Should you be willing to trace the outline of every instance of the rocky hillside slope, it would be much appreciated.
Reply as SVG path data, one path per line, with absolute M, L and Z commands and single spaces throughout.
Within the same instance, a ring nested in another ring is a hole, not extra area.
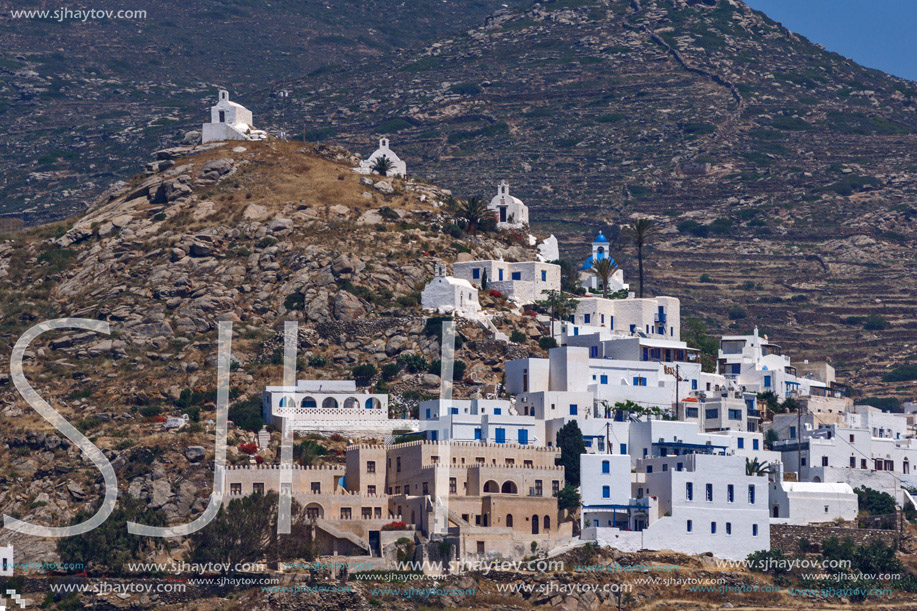
M 199 510 L 211 484 L 210 455 L 195 446 L 212 449 L 217 322 L 234 321 L 232 405 L 259 404 L 263 386 L 282 382 L 282 321 L 300 321 L 299 378 L 350 379 L 354 366 L 396 364 L 406 353 L 433 363 L 440 355 L 438 335 L 426 331 L 418 290 L 432 277 L 434 262 L 471 256 L 529 260 L 535 255 L 524 236 L 511 232 L 454 238 L 440 229 L 452 220 L 443 210 L 449 191 L 420 182 L 362 177 L 352 171 L 354 157 L 342 149 L 271 141 L 161 151 L 146 173 L 113 186 L 85 216 L 22 233 L 0 245 L 0 343 L 6 360 L 19 335 L 38 322 L 63 317 L 82 317 L 109 321 L 111 336 L 82 332 L 50 332 L 37 339 L 26 354 L 25 375 L 38 392 L 114 460 L 122 487 L 174 519 Z M 0 380 L 0 402 L 6 427 L 0 452 L 0 505 L 6 512 L 57 525 L 99 498 L 100 473 L 25 404 L 5 375 Z M 457 328 L 463 340 L 455 356 L 467 364 L 464 379 L 455 383 L 458 397 L 493 393 L 501 378 L 503 360 L 540 352 L 535 322 L 489 293 L 484 302 L 497 313 L 494 323 L 504 332 L 523 331 L 531 340 L 513 344 L 498 343 L 479 325 L 461 321 Z M 440 379 L 431 369 L 403 367 L 382 379 L 378 374 L 366 383 L 393 394 L 392 411 L 415 409 L 419 398 L 438 395 Z M 162 419 L 191 412 L 193 422 L 178 433 L 163 433 Z M 233 429 L 233 442 L 254 441 L 253 433 Z M 230 462 L 250 460 L 233 444 Z M 35 553 L 50 554 L 50 541 Z
M 402 52 L 303 80 L 294 89 L 295 105 L 306 127 L 328 126 L 330 140 L 367 148 L 375 133 L 387 133 L 414 172 L 455 186 L 460 195 L 490 194 L 499 178 L 511 180 L 514 193 L 530 205 L 533 224 L 557 233 L 572 255 L 584 259 L 586 245 L 600 226 L 622 224 L 635 214 L 653 215 L 664 230 L 654 244 L 648 276 L 653 291 L 685 296 L 687 310 L 724 332 L 749 332 L 756 323 L 803 358 L 829 358 L 863 392 L 914 397 L 914 385 L 881 385 L 883 374 L 917 356 L 912 245 L 917 225 L 914 148 L 917 143 L 917 88 L 913 83 L 865 68 L 806 40 L 736 0 L 689 2 L 682 0 L 556 0 L 517 10 L 501 10 L 483 26 L 432 44 L 420 52 Z M 874 314 L 884 320 L 880 329 L 864 328 L 863 320 Z

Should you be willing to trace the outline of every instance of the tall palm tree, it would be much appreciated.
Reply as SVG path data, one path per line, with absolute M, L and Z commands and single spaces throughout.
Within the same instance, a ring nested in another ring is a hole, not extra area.
M 395 163 L 385 155 L 383 155 L 375 159 L 371 167 L 371 171 L 375 172 L 384 177 L 387 176 L 387 172 L 393 169 Z
M 591 273 L 597 277 L 602 284 L 603 298 L 608 298 L 608 285 L 610 280 L 619 267 L 610 257 L 605 257 L 598 259 L 594 259 L 592 263 Z
M 646 218 L 636 218 L 625 229 L 625 234 L 629 241 L 633 243 L 637 248 L 639 271 L 639 298 L 644 297 L 644 276 L 643 249 L 648 240 L 657 232 L 657 225 L 652 219 Z
M 551 330 L 552 336 L 554 331 L 554 322 L 556 318 L 562 319 L 571 312 L 575 312 L 579 301 L 575 298 L 567 295 L 561 291 L 551 290 L 545 294 L 545 299 L 536 301 L 536 305 L 549 311 L 551 319 Z
M 475 196 L 463 201 L 458 201 L 453 204 L 453 211 L 455 218 L 463 227 L 468 233 L 473 234 L 477 232 L 488 218 L 493 216 L 493 212 L 487 208 L 487 204 L 481 197 Z

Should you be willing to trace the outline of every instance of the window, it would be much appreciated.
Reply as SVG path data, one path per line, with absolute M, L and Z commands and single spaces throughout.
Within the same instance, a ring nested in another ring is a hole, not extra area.
M 401 486 L 396 486 L 395 489 L 395 494 L 397 495 L 401 494 Z
M 727 502 L 732 503 L 734 502 L 734 485 L 730 484 L 727 487 Z
M 482 433 L 481 428 L 475 428 L 474 431 L 474 439 L 477 440 L 481 440 L 482 436 Z
M 686 532 L 692 532 L 693 528 L 693 524 L 692 520 L 687 520 L 686 523 Z
M 341 508 L 341 519 L 344 520 L 348 520 L 352 518 L 352 508 L 346 507 L 345 508 Z
M 458 408 L 454 407 L 450 408 L 450 413 L 453 415 L 457 415 L 459 412 Z
M 854 441 L 854 436 L 855 435 L 851 434 L 849 436 L 849 440 L 852 444 Z
M 851 468 L 855 468 L 856 466 L 856 458 L 853 456 L 851 456 L 849 460 L 849 464 Z
M 731 523 L 729 522 L 727 522 L 725 526 L 725 531 L 726 535 L 730 535 L 732 534 L 732 530 Z
M 691 482 L 687 482 L 686 485 L 686 500 L 691 501 L 693 501 L 693 483 Z
M 396 472 L 401 472 L 401 458 L 399 455 L 396 459 Z
M 519 281 L 522 279 L 521 274 L 521 272 L 512 272 L 511 275 L 511 280 L 515 281 Z
M 242 493 L 241 484 L 242 483 L 231 483 L 230 486 L 230 494 L 240 494 Z
M 428 408 L 426 408 L 425 411 L 425 417 L 426 419 L 430 419 L 431 417 L 431 410 Z
M 619 448 L 620 452 L 621 455 L 627 454 L 627 444 L 622 443 Z
M 543 496 L 543 484 L 542 480 L 535 480 L 535 482 L 534 491 L 536 496 Z
M 264 483 L 253 483 L 253 494 L 264 494 Z
M 570 415 L 573 416 L 577 415 L 578 411 L 578 406 L 575 404 L 571 404 L 569 407 L 570 411 Z
M 542 270 L 541 273 L 541 280 L 542 282 L 546 282 L 547 280 L 547 274 L 546 270 Z
M 610 498 L 610 487 L 608 486 L 603 486 L 602 490 L 602 494 L 603 498 Z
M 830 506 L 826 505 L 824 507 L 824 512 L 827 513 L 829 512 L 829 507 Z
M 533 461 L 529 460 L 524 460 L 523 465 L 526 468 L 532 468 L 533 466 Z
M 505 430 L 504 428 L 495 428 L 495 442 L 500 444 L 505 443 L 506 439 Z
M 735 409 L 728 409 L 728 418 L 732 420 L 742 420 L 742 414 L 741 410 Z
M 596 346 L 591 346 L 590 349 L 590 358 L 598 358 L 598 347 Z M 593 379 L 595 379 L 595 376 L 593 376 Z
M 757 524 L 753 524 L 752 527 L 752 535 L 754 536 L 758 536 L 758 526 Z
M 370 495 L 375 495 L 377 492 L 376 493 L 377 487 L 374 485 L 368 485 L 367 488 L 367 493 Z
M 707 488 L 706 489 L 705 495 L 706 501 L 711 502 L 713 501 L 713 485 L 708 483 L 705 488 Z
M 375 461 L 369 461 L 366 463 L 366 467 L 367 473 L 376 473 L 376 465 Z
M 477 553 L 480 554 L 484 554 L 485 552 L 485 542 L 483 541 L 477 541 L 476 545 Z
M 710 530 L 711 534 L 716 534 L 716 528 L 717 530 L 716 522 L 711 522 L 710 526 Z
M 828 458 L 827 456 L 823 456 L 821 461 L 823 467 L 827 467 L 828 465 Z
M 795 426 L 791 426 L 789 430 L 789 436 L 792 440 L 796 438 L 796 428 Z
M 553 480 L 552 483 L 552 495 L 556 496 L 559 492 L 560 489 L 559 484 L 559 480 Z
M 315 494 L 320 494 L 321 492 L 321 483 L 319 482 L 311 482 L 311 486 L 310 488 L 312 493 Z
M 662 470 L 663 472 L 667 472 L 668 470 L 668 464 L 663 464 L 662 466 Z
M 472 275 L 473 279 L 479 279 L 481 276 L 481 272 L 480 268 L 473 268 L 472 271 Z
M 501 281 L 501 283 L 504 279 L 504 270 L 502 269 L 498 269 L 498 281 Z
M 587 313 L 585 314 L 584 315 L 584 324 L 590 324 L 591 320 L 591 314 Z
M 528 430 L 524 429 L 518 429 L 518 445 L 528 445 Z
M 368 507 L 363 507 L 361 511 L 361 515 L 362 519 L 371 519 L 372 517 L 372 508 Z
M 863 469 L 867 469 L 867 461 L 864 457 L 864 459 L 861 459 L 861 464 L 860 468 Z
M 646 473 L 649 474 L 653 473 L 653 467 L 652 465 L 648 465 L 646 468 Z
M 449 481 L 449 493 L 452 494 L 456 494 L 457 492 L 457 483 L 456 478 L 450 476 Z
M 606 474 L 610 473 L 610 462 L 607 460 L 603 460 L 602 463 L 602 474 Z
M 604 385 L 607 385 L 608 383 L 608 376 L 603 374 L 603 375 L 600 376 L 600 383 Z
M 705 412 L 705 417 L 708 419 L 718 419 L 719 417 L 719 410 L 715 408 L 713 409 L 706 409 Z
M 684 465 L 682 462 L 678 462 L 676 465 L 676 471 L 683 471 Z
M 685 414 L 686 418 L 697 418 L 699 414 L 699 409 L 695 407 L 687 407 L 685 411 Z
M 691 386 L 692 390 L 697 390 L 698 388 L 698 382 L 696 379 L 692 379 L 691 382 Z
M 633 380 L 633 385 L 636 386 L 646 386 L 647 384 L 647 379 L 644 377 L 634 377 Z
M 494 415 L 501 415 L 502 413 L 502 408 L 494 408 Z
M 739 449 L 743 449 L 744 447 L 744 438 L 740 437 L 738 437 L 737 440 L 737 446 Z
M 429 495 L 428 482 L 427 483 L 426 481 L 422 483 L 422 494 L 426 496 L 427 495 Z
M 752 440 L 753 450 L 759 450 L 759 441 L 758 439 L 754 439 Z
M 749 485 L 748 488 L 748 496 L 749 504 L 755 504 L 755 485 Z
M 764 386 L 769 388 L 772 384 L 771 385 L 771 380 L 772 376 L 768 375 L 764 375 Z

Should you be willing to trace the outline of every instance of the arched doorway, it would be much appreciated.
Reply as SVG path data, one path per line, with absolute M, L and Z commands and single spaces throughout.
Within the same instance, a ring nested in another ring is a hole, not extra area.
M 507 514 L 506 519 L 506 526 L 509 527 L 513 527 L 513 518 L 512 514 Z
M 500 489 L 496 481 L 490 480 L 485 483 L 484 488 L 484 493 L 497 493 Z
M 302 400 L 301 405 L 302 408 L 316 408 L 317 406 L 316 400 L 312 397 L 308 396 Z
M 338 407 L 338 403 L 336 399 L 332 397 L 328 397 L 323 400 L 322 407 L 326 409 L 334 409 Z
M 320 504 L 316 503 L 311 503 L 306 506 L 306 512 L 307 518 L 312 519 L 319 519 L 323 518 L 324 512 L 323 508 Z
M 502 484 L 501 493 L 506 494 L 516 494 L 518 491 L 517 487 L 515 483 L 511 481 L 507 481 Z
M 545 533 L 549 532 L 551 524 L 550 516 L 546 515 L 545 515 L 543 519 L 543 529 Z
M 536 514 L 532 516 L 531 523 L 532 524 L 531 531 L 532 534 L 539 534 L 539 527 L 540 525 L 539 520 L 539 516 Z
M 359 409 L 360 405 L 359 400 L 353 397 L 348 397 L 343 404 L 344 409 Z
M 370 397 L 365 402 L 365 409 L 381 409 L 381 403 L 378 398 Z

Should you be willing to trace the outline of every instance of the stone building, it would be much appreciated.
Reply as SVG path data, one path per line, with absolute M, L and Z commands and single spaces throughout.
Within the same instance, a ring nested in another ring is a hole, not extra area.
M 231 140 L 264 140 L 267 136 L 264 131 L 255 129 L 252 124 L 252 113 L 247 108 L 229 100 L 228 90 L 219 90 L 217 103 L 211 107 L 211 121 L 202 125 L 202 143 Z
M 453 265 L 453 273 L 455 277 L 466 281 L 479 289 L 486 281 L 486 288 L 498 291 L 520 305 L 533 303 L 544 298 L 549 291 L 559 291 L 561 284 L 561 274 L 559 265 L 537 261 L 509 262 L 501 260 L 459 261 Z

